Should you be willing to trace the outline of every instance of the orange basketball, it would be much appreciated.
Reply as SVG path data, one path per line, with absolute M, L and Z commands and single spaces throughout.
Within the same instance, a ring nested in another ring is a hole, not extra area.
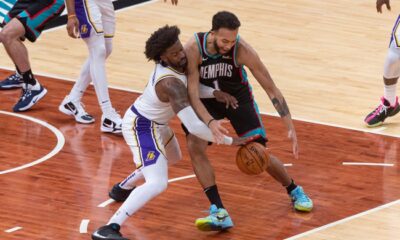
M 252 142 L 240 147 L 237 153 L 236 158 L 236 163 L 240 171 L 246 174 L 251 175 L 257 175 L 265 171 L 269 163 L 269 155 L 266 149 L 262 144 L 256 142 Z

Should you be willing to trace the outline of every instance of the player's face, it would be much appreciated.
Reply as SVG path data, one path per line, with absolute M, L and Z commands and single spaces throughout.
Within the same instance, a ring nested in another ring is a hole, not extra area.
M 182 45 L 180 41 L 178 40 L 175 44 L 168 48 L 161 58 L 164 61 L 169 65 L 174 68 L 179 68 L 184 70 L 186 68 L 187 64 L 187 59 Z
M 221 28 L 214 32 L 214 47 L 215 49 L 219 54 L 224 55 L 228 53 L 236 43 L 237 33 L 238 35 L 238 29 L 234 30 L 230 30 L 225 28 Z

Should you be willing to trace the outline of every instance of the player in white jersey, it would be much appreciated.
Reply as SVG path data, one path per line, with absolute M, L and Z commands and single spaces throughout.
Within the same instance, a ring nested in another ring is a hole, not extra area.
M 391 36 L 388 52 L 385 60 L 383 77 L 384 85 L 384 95 L 381 99 L 381 102 L 377 108 L 367 115 L 364 121 L 368 127 L 374 127 L 382 125 L 387 117 L 391 117 L 397 114 L 400 110 L 398 99 L 396 92 L 397 82 L 400 75 L 400 14 L 395 23 Z M 390 10 L 390 0 L 377 0 L 376 3 L 377 12 L 382 13 L 382 6 L 385 4 L 388 10 Z
M 133 153 L 136 170 L 122 182 L 112 189 L 118 188 L 126 193 L 126 200 L 105 226 L 99 228 L 92 235 L 92 239 L 125 239 L 119 232 L 121 224 L 149 201 L 167 188 L 168 180 L 168 165 L 180 160 L 182 156 L 178 142 L 173 132 L 168 125 L 169 120 L 176 115 L 188 129 L 191 133 L 207 141 L 215 142 L 212 132 L 197 116 L 189 103 L 187 92 L 187 81 L 185 73 L 187 62 L 183 47 L 178 37 L 180 30 L 175 26 L 167 25 L 155 31 L 147 41 L 145 54 L 148 59 L 157 62 L 143 93 L 126 112 L 123 121 L 123 135 Z M 224 135 L 221 143 L 229 145 L 240 145 L 255 138 L 232 138 Z M 137 180 L 145 178 L 145 183 L 132 190 Z
M 122 119 L 112 106 L 109 96 L 105 65 L 106 58 L 111 54 L 112 48 L 112 40 L 115 30 L 115 14 L 112 0 L 66 0 L 68 15 L 67 29 L 69 35 L 74 38 L 81 37 L 87 45 L 89 52 L 89 56 L 83 66 L 79 77 L 73 87 L 69 95 L 65 97 L 58 109 L 65 114 L 73 116 L 78 123 L 94 123 L 94 118 L 84 110 L 81 99 L 90 82 L 93 81 L 94 86 L 100 107 L 102 111 L 102 115 L 101 132 L 121 133 Z

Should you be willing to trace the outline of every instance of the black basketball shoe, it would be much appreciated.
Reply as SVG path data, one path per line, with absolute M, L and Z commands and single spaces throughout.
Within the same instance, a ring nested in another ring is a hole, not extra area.
M 94 232 L 93 231 L 92 238 L 94 240 L 130 240 L 121 236 L 123 235 L 120 232 L 120 226 L 117 224 L 113 223 L 113 224 L 103 226 L 98 229 Z
M 117 202 L 122 202 L 126 200 L 129 197 L 130 193 L 137 187 L 135 187 L 132 189 L 128 190 L 124 189 L 119 186 L 120 183 L 116 183 L 118 184 L 115 184 L 109 193 L 109 197 L 116 201 Z
M 393 107 L 392 105 L 391 107 L 390 102 L 383 97 L 381 99 L 381 103 L 376 109 L 366 116 L 365 120 L 364 120 L 368 128 L 369 127 L 376 127 L 382 125 L 386 118 L 389 117 L 393 116 L 399 112 L 400 110 L 399 102 L 398 101 L 398 97 L 396 97 L 396 102 Z

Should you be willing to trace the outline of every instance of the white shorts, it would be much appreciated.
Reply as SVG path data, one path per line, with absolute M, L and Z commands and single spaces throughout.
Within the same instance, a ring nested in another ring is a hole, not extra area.
M 125 114 L 122 125 L 122 131 L 125 141 L 130 147 L 133 154 L 135 164 L 137 168 L 148 166 L 156 163 L 160 156 L 167 159 L 166 155 L 165 146 L 172 141 L 177 143 L 175 135 L 168 125 L 160 125 L 146 118 L 138 113 L 136 109 L 132 106 Z M 177 147 L 179 151 L 179 146 L 177 146 Z
M 81 38 L 85 38 L 89 37 L 93 34 L 102 35 L 107 38 L 113 37 L 115 32 L 115 13 L 113 4 L 111 0 L 75 0 L 75 9 L 77 17 L 79 21 L 79 30 Z

